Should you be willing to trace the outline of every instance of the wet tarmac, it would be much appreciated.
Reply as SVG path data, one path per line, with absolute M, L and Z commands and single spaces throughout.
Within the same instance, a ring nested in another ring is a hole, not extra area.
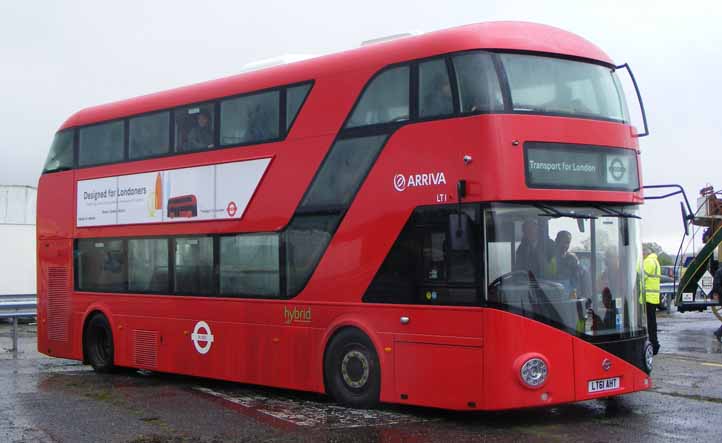
M 10 346 L 10 324 L 0 322 L 0 438 L 0 442 L 221 442 L 232 441 L 427 442 L 485 441 L 492 442 L 530 442 L 553 441 L 595 442 L 669 441 L 720 442 L 722 434 L 718 425 L 722 420 L 722 346 L 711 333 L 720 323 L 709 311 L 705 313 L 660 313 L 659 332 L 662 349 L 655 361 L 653 390 L 619 397 L 615 400 L 584 402 L 556 407 L 494 413 L 468 412 L 464 413 L 388 405 L 369 412 L 338 407 L 324 396 L 142 371 L 128 371 L 107 375 L 96 374 L 78 362 L 49 358 L 35 351 L 35 325 L 21 325 L 20 352 L 17 358 L 4 350 Z

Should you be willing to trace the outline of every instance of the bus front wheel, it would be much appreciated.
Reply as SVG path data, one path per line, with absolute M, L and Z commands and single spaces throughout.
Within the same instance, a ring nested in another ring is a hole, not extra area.
M 108 321 L 104 315 L 100 314 L 96 314 L 89 320 L 85 329 L 84 338 L 84 352 L 86 360 L 93 368 L 97 372 L 104 373 L 111 372 L 114 368 L 114 351 L 112 331 Z
M 379 402 L 380 386 L 380 369 L 377 354 L 369 338 L 356 328 L 345 328 L 336 334 L 329 343 L 324 358 L 324 375 L 327 392 L 339 403 L 356 408 L 372 408 Z

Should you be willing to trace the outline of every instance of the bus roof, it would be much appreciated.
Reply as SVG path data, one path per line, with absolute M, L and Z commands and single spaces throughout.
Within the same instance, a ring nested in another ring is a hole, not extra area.
M 283 65 L 276 66 L 133 98 L 87 108 L 75 113 L 61 125 L 60 130 L 71 127 L 85 125 L 178 106 L 212 100 L 222 97 L 310 80 L 338 72 L 367 69 L 373 72 L 387 65 L 445 53 L 476 49 L 527 51 L 562 55 L 587 59 L 609 65 L 614 65 L 609 56 L 592 43 L 572 33 L 553 27 L 536 23 L 503 21 L 472 24 L 365 46 L 341 52 Z

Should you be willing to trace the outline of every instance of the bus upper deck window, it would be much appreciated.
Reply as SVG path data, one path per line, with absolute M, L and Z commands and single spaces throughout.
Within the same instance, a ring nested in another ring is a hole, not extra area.
M 213 104 L 202 104 L 179 109 L 174 112 L 175 126 L 175 148 L 176 152 L 189 152 L 207 149 L 214 147 L 215 129 L 215 114 Z
M 78 161 L 79 166 L 89 166 L 121 161 L 124 159 L 124 145 L 125 133 L 124 122 L 121 120 L 81 128 L 79 132 Z
M 447 115 L 453 113 L 453 104 L 451 88 L 446 63 L 444 59 L 438 59 L 420 63 L 419 68 L 419 115 L 421 118 Z
M 72 168 L 74 163 L 73 147 L 74 135 L 74 130 L 66 130 L 56 134 L 52 144 L 45 164 L 43 169 L 43 173 L 63 171 Z
M 394 122 L 405 121 L 409 119 L 409 66 L 401 66 L 386 70 L 374 78 L 363 93 L 346 125 L 347 128 Z
M 280 114 L 279 110 L 280 98 L 280 91 L 271 91 L 238 97 L 221 102 L 220 132 L 222 145 L 243 144 L 272 140 L 279 136 L 279 124 Z
M 130 159 L 140 159 L 164 154 L 169 151 L 170 139 L 170 129 L 169 131 L 170 120 L 168 112 L 163 112 L 131 118 L 129 123 L 130 143 L 129 148 Z
M 627 121 L 626 107 L 613 71 L 609 67 L 586 62 L 567 60 L 543 56 L 519 54 L 500 54 L 499 58 L 508 78 L 513 110 L 517 112 L 527 112 L 570 115 L 591 118 L 598 118 L 622 122 Z
M 499 82 L 491 55 L 483 52 L 470 52 L 453 58 L 459 92 L 459 97 L 461 112 L 497 112 L 503 110 L 503 100 Z
M 289 130 L 309 92 L 311 87 L 310 83 L 288 88 L 286 91 L 287 96 L 286 101 L 286 130 Z

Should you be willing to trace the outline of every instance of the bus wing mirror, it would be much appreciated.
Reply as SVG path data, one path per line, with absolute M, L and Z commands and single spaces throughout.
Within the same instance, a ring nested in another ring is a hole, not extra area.
M 645 109 L 639 88 L 633 73 L 631 69 L 627 63 L 615 67 L 618 69 L 625 69 L 628 73 L 634 87 L 640 110 L 643 122 L 644 132 L 642 133 L 633 134 L 634 137 L 644 137 L 649 135 L 649 132 Z

